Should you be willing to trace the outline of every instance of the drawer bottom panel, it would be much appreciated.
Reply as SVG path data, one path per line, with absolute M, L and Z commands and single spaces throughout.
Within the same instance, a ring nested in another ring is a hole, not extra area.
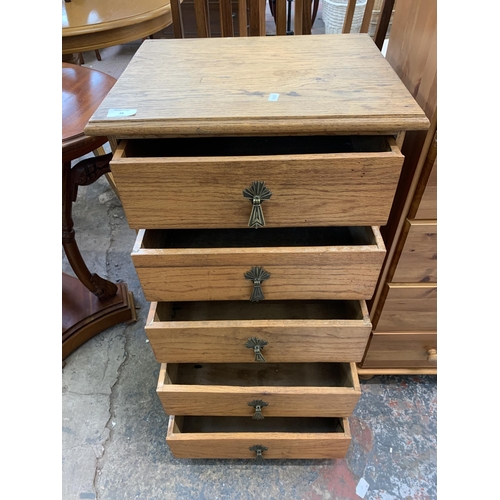
M 170 416 L 169 425 L 166 440 L 175 458 L 181 458 L 260 459 L 255 447 L 263 447 L 261 455 L 262 459 L 298 459 L 345 458 L 351 441 L 351 435 L 347 418 L 268 418 L 256 422 L 244 417 L 218 417 Z
M 374 332 L 371 341 L 361 368 L 437 368 L 437 332 L 413 332 L 409 333 L 393 332 Z

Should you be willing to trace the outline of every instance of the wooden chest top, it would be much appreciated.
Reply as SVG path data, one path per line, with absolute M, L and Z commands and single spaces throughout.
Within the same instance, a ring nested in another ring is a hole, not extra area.
M 125 137 L 216 135 L 317 134 L 345 133 L 391 134 L 403 130 L 428 129 L 429 122 L 422 110 L 367 34 L 299 36 L 163 40 L 145 40 L 114 87 L 91 118 L 85 130 L 88 135 L 110 135 Z

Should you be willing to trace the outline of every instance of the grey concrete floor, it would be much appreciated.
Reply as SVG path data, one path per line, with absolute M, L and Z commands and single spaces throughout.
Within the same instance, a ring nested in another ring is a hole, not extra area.
M 73 212 L 77 240 L 84 258 L 91 270 L 110 280 L 125 282 L 134 295 L 138 318 L 137 323 L 117 325 L 99 334 L 70 355 L 62 372 L 62 500 L 97 499 L 101 500 L 218 499 L 332 499 L 336 500 L 357 499 L 356 486 L 362 477 L 369 483 L 369 489 L 364 498 L 371 500 L 432 500 L 437 498 L 437 379 L 431 376 L 384 376 L 361 382 L 362 396 L 350 421 L 353 442 L 344 460 L 269 460 L 262 466 L 243 460 L 182 460 L 173 458 L 165 441 L 168 419 L 155 392 L 159 367 L 143 330 L 149 306 L 144 297 L 130 257 L 136 233 L 129 228 L 120 202 L 104 177 L 92 185 L 80 188 Z M 141 41 L 101 50 L 102 61 L 96 61 L 94 53 L 84 53 L 86 65 L 118 77 L 139 45 Z M 73 275 L 63 252 L 62 269 Z

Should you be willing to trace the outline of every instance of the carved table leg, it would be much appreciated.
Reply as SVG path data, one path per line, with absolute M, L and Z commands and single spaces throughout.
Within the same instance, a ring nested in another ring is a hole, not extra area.
M 120 195 L 115 182 L 113 176 L 111 172 L 109 172 L 105 174 L 105 175 L 108 182 L 118 198 L 119 199 L 120 199 Z M 102 146 L 95 150 L 93 152 L 95 156 L 105 155 L 106 154 L 105 150 L 103 146 Z M 116 150 L 116 140 L 113 141 L 111 137 L 109 141 L 112 153 Z
M 80 161 L 79 163 L 72 168 L 70 163 L 63 163 L 63 218 L 62 222 L 63 230 L 63 245 L 66 255 L 71 266 L 76 275 L 82 283 L 92 293 L 101 300 L 105 300 L 115 295 L 117 291 L 117 285 L 102 278 L 98 275 L 89 271 L 81 255 L 75 239 L 75 233 L 73 228 L 72 211 L 72 204 L 76 199 L 79 185 L 90 185 L 102 175 L 110 171 L 109 164 L 112 154 L 109 154 Z
M 62 206 L 62 233 L 63 247 L 69 262 L 78 279 L 63 274 L 63 318 L 62 333 L 63 359 L 92 337 L 106 329 L 124 321 L 136 321 L 135 305 L 132 293 L 127 290 L 127 286 L 123 283 L 118 285 L 101 277 L 97 274 L 90 272 L 83 259 L 76 242 L 72 216 L 72 205 L 77 196 L 78 186 L 91 184 L 104 174 L 110 172 L 109 163 L 112 153 L 102 156 L 86 159 L 81 161 L 71 168 L 71 162 L 62 162 L 63 195 Z

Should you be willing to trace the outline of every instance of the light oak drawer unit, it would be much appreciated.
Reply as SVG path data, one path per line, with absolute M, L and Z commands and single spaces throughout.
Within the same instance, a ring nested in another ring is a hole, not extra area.
M 402 238 L 404 243 L 398 263 L 391 282 L 437 282 L 437 221 L 423 220 L 406 220 Z
M 238 301 L 205 302 L 152 303 L 145 329 L 157 361 L 161 363 L 216 363 L 237 362 L 241 363 L 290 362 L 361 362 L 371 329 L 371 325 L 365 301 L 264 301 L 256 304 Z
M 249 363 L 245 364 L 237 363 L 205 364 L 161 364 L 157 393 L 167 414 L 172 415 L 246 416 L 253 420 L 261 420 L 268 417 L 283 416 L 309 416 L 314 417 L 337 416 L 349 416 L 353 411 L 361 394 L 355 363 L 271 363 L 261 364 Z
M 254 181 L 261 181 L 271 193 L 270 197 L 262 197 L 261 208 L 265 227 L 302 227 L 306 226 L 351 225 L 378 226 L 386 224 L 402 166 L 403 158 L 394 140 L 384 136 L 301 136 L 295 137 L 262 137 L 147 139 L 122 141 L 114 155 L 111 168 L 130 227 L 137 229 L 174 228 L 248 228 L 255 196 L 244 197 L 243 191 L 252 187 Z
M 437 369 L 437 332 L 392 332 L 390 333 L 374 333 L 371 339 L 368 351 L 365 359 L 363 363 L 363 368 L 382 368 L 386 367 L 403 368 L 422 368 Z
M 266 300 L 331 299 L 369 299 L 374 291 L 385 252 L 385 247 L 378 227 L 353 227 L 251 229 L 189 230 L 148 230 L 139 232 L 132 254 L 133 261 L 147 301 L 208 300 Z M 255 283 L 259 272 L 267 273 Z
M 295 418 L 291 417 L 281 418 L 267 418 L 258 422 L 245 417 L 170 416 L 166 440 L 175 458 L 268 459 L 299 459 L 344 458 L 351 442 L 351 434 L 347 418 Z
M 244 37 L 146 41 L 85 128 L 87 134 L 120 138 L 110 165 L 129 226 L 139 232 L 131 256 L 146 300 L 152 302 L 145 330 L 161 368 L 157 393 L 170 420 L 166 439 L 175 458 L 320 459 L 345 458 L 351 439 L 348 421 L 361 395 L 356 364 L 363 361 L 372 326 L 365 301 L 373 296 L 387 252 L 379 228 L 387 224 L 400 182 L 404 158 L 394 138 L 402 132 L 428 129 L 429 120 L 367 34 L 294 37 Z
M 398 331 L 437 331 L 437 285 L 430 283 L 391 283 L 386 286 L 387 296 L 378 322 L 374 325 L 375 331 L 383 332 Z

